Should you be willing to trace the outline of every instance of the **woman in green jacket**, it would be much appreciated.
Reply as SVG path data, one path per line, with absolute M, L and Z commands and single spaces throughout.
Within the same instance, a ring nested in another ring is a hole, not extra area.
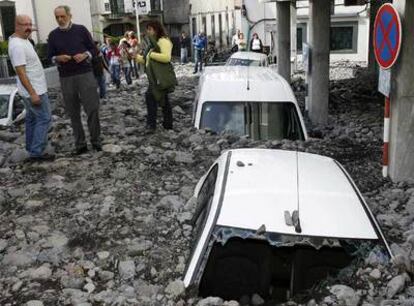
M 157 85 L 160 83 L 160 75 L 157 71 L 161 68 L 169 69 L 170 65 L 152 65 L 152 61 L 165 64 L 169 64 L 171 61 L 171 56 L 173 45 L 171 41 L 168 37 L 162 25 L 157 21 L 150 21 L 146 27 L 146 31 L 152 44 L 151 48 L 146 54 L 137 56 L 137 62 L 146 66 L 146 72 L 149 82 L 149 86 L 145 96 L 147 108 L 147 129 L 151 132 L 155 131 L 156 127 L 157 107 L 158 102 L 162 106 L 163 116 L 163 127 L 166 129 L 172 129 L 173 125 L 172 111 L 168 96 L 169 91 Z M 151 67 L 157 67 L 154 69 Z

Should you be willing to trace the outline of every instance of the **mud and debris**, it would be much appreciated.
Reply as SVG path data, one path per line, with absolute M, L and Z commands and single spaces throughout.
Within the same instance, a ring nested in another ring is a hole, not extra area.
M 261 305 L 267 302 L 257 293 L 243 297 L 238 301 L 226 301 L 218 297 L 199 298 L 193 291 L 185 291 L 181 280 L 193 241 L 191 220 L 195 207 L 190 199 L 196 183 L 222 151 L 231 148 L 255 147 L 297 150 L 325 155 L 337 159 L 352 176 L 382 227 L 395 255 L 393 263 L 385 263 L 380 254 L 374 252 L 345 269 L 337 276 L 324 280 L 303 296 L 292 299 L 287 305 L 407 305 L 414 302 L 414 288 L 412 281 L 414 255 L 412 251 L 414 238 L 414 184 L 409 182 L 393 183 L 381 177 L 383 99 L 361 67 L 347 62 L 333 69 L 331 86 L 329 123 L 325 126 L 308 126 L 312 138 L 307 141 L 255 141 L 228 133 L 218 135 L 192 128 L 192 108 L 198 77 L 192 74 L 192 64 L 175 66 L 180 84 L 170 98 L 173 106 L 174 128 L 171 132 L 159 125 L 154 135 L 145 134 L 145 106 L 144 99 L 147 83 L 143 76 L 131 86 L 123 85 L 120 91 L 110 87 L 108 96 L 101 104 L 103 151 L 72 157 L 73 142 L 69 119 L 63 113 L 61 93 L 51 91 L 53 107 L 53 125 L 49 135 L 57 157 L 54 162 L 25 163 L 23 124 L 0 130 L 0 305 L 162 305 Z M 304 110 L 304 74 L 297 74 L 291 82 L 300 104 Z

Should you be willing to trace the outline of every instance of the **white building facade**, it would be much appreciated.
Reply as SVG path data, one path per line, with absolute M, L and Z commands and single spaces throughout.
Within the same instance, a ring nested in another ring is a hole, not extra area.
M 89 31 L 93 30 L 92 26 L 91 11 L 89 1 L 81 0 L 15 0 L 15 9 L 17 15 L 22 14 L 29 15 L 32 19 L 37 29 L 37 31 L 33 33 L 33 39 L 37 42 L 43 43 L 47 42 L 48 35 L 57 25 L 54 14 L 54 9 L 60 5 L 66 5 L 71 8 L 72 18 L 72 22 L 84 25 Z
M 275 0 L 217 0 L 213 1 L 197 0 L 190 0 L 191 9 L 190 24 L 192 35 L 201 30 L 205 31 L 207 35 L 216 38 L 216 46 L 220 45 L 216 37 L 230 37 L 239 28 L 244 34 L 249 41 L 253 33 L 257 33 L 268 51 L 272 54 L 276 54 L 277 35 L 276 4 Z M 331 54 L 330 58 L 332 62 L 345 60 L 363 62 L 368 62 L 369 18 L 368 5 L 356 6 L 344 6 L 344 0 L 338 0 L 332 1 L 326 0 L 327 4 L 331 6 Z M 292 56 L 301 59 L 302 44 L 309 41 L 309 32 L 308 28 L 309 18 L 309 0 L 297 0 L 295 9 L 291 14 L 292 20 L 296 20 L 297 29 L 292 31 Z
M 236 29 L 236 25 L 241 23 L 241 13 L 240 15 L 241 1 L 237 0 L 218 0 L 212 1 L 194 0 L 190 0 L 190 28 L 192 36 L 201 31 L 204 31 L 209 38 L 215 40 L 218 47 L 228 46 L 231 42 L 231 38 Z

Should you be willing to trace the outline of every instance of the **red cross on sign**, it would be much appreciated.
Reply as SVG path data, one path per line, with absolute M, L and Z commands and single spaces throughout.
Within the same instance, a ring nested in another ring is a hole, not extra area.
M 374 24 L 373 42 L 374 46 L 374 54 L 379 65 L 384 69 L 388 69 L 392 67 L 396 61 L 400 52 L 402 32 L 400 18 L 398 13 L 392 4 L 386 3 L 380 7 L 376 16 Z

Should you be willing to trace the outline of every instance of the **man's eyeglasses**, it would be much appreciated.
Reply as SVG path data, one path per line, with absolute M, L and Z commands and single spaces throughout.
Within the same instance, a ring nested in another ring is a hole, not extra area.
M 18 22 L 19 25 L 24 26 L 33 26 L 33 24 L 31 23 L 20 23 Z

